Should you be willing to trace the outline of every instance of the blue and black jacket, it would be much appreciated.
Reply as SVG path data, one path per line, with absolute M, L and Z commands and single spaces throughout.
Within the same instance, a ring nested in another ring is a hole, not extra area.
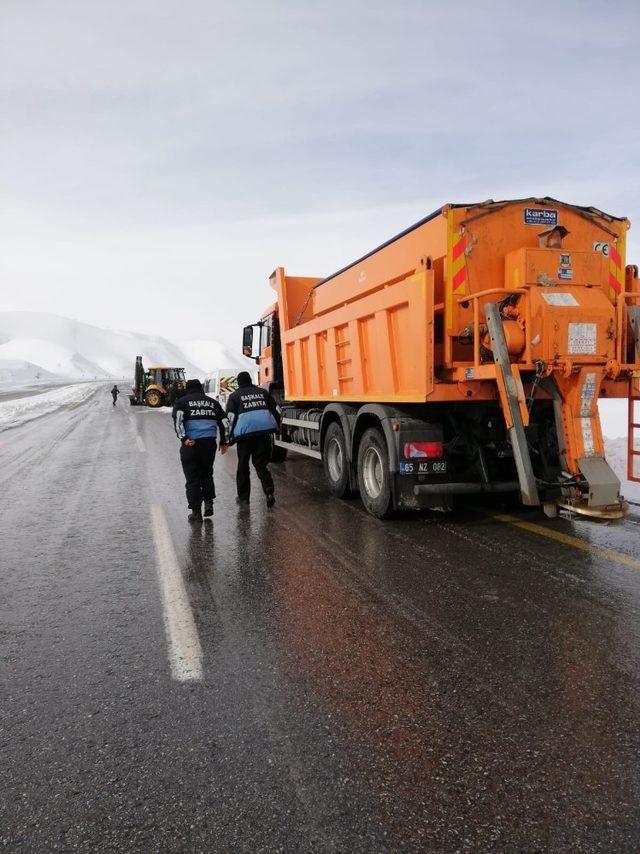
M 246 438 L 270 434 L 279 430 L 280 416 L 275 399 L 263 388 L 253 385 L 242 385 L 228 397 L 227 414 L 231 423 L 230 441 L 240 441 Z
M 200 388 L 189 388 L 175 402 L 173 409 L 173 417 L 176 434 L 180 440 L 189 439 L 197 440 L 207 438 L 215 438 L 219 435 L 220 443 L 224 444 L 226 440 L 226 434 L 224 422 L 225 414 L 219 402 L 204 394 L 201 385 Z

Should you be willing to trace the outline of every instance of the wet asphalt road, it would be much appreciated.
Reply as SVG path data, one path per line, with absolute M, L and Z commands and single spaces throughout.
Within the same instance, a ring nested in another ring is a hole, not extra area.
M 214 521 L 194 530 L 187 525 L 177 445 L 167 413 L 111 405 L 108 395 L 97 394 L 88 402 L 0 434 L 2 593 L 0 600 L 0 849 L 10 851 L 382 852 L 386 851 L 633 852 L 640 847 L 640 525 L 632 519 L 615 525 L 544 519 L 533 513 L 497 519 L 498 506 L 380 523 L 365 514 L 358 503 L 329 498 L 317 463 L 297 458 L 275 468 L 278 504 L 270 513 L 255 489 L 249 513 L 234 505 L 233 452 L 216 462 L 218 499 Z M 151 512 L 166 520 L 201 652 L 201 680 L 172 680 Z

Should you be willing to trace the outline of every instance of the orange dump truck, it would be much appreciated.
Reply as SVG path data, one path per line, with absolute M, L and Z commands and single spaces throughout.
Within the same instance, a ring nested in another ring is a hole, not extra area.
M 243 352 L 258 360 L 261 384 L 269 387 L 282 405 L 282 433 L 274 440 L 274 460 L 291 450 L 322 460 L 329 489 L 339 498 L 358 492 L 368 512 L 382 518 L 394 510 L 450 506 L 456 496 L 477 493 L 519 493 L 524 504 L 541 505 L 549 515 L 560 505 L 592 516 L 617 517 L 626 511 L 618 479 L 605 460 L 597 403 L 600 397 L 629 398 L 629 477 L 639 479 L 634 466 L 640 455 L 634 432 L 640 420 L 635 401 L 640 397 L 640 285 L 636 266 L 624 266 L 628 220 L 545 197 L 520 200 L 446 205 L 366 255 L 325 279 L 292 277 L 279 267 L 269 279 L 278 301 L 244 331 Z

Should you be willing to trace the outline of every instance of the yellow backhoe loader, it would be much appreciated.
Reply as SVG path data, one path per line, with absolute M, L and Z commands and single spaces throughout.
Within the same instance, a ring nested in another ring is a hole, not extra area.
M 183 368 L 176 367 L 154 366 L 145 370 L 141 356 L 136 356 L 133 392 L 129 397 L 131 405 L 144 405 L 154 408 L 165 406 L 172 406 L 180 391 L 186 387 L 185 372 Z

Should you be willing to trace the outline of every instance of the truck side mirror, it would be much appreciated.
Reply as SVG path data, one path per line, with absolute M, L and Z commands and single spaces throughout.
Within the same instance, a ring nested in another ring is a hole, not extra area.
M 253 348 L 253 326 L 246 326 L 243 330 L 243 336 L 242 349 L 243 355 L 250 357 L 252 356 Z
M 243 355 L 258 361 L 259 353 L 254 356 L 254 328 L 260 328 L 260 324 L 254 324 L 245 327 L 243 331 L 243 342 L 242 349 Z M 258 337 L 258 345 L 259 343 L 259 334 Z

